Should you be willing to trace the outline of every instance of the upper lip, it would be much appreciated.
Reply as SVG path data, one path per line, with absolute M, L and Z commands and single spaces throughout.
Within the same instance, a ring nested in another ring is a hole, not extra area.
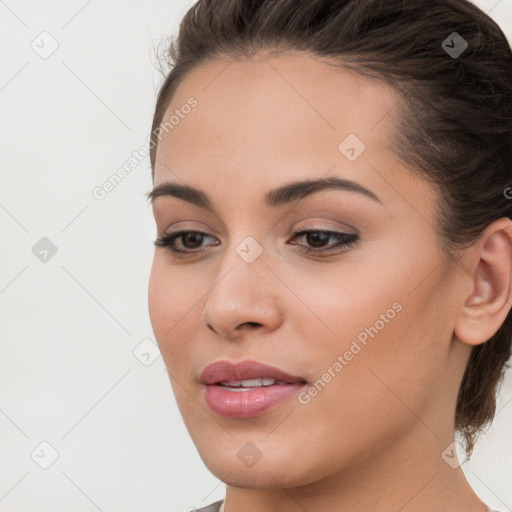
M 219 360 L 208 365 L 201 373 L 199 378 L 203 383 L 208 385 L 226 381 L 231 381 L 246 380 L 260 378 L 270 378 L 277 381 L 293 383 L 296 382 L 307 382 L 301 377 L 291 375 L 278 368 L 255 361 L 251 360 L 247 360 L 235 363 L 225 360 Z

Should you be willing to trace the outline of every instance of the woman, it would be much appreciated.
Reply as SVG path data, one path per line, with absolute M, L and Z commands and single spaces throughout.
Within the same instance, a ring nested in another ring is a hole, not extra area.
M 503 32 L 488 16 L 466 0 L 212 0 L 197 2 L 184 17 L 177 42 L 170 44 L 171 70 L 159 91 L 152 128 L 151 157 L 154 187 L 150 194 L 158 235 L 149 286 L 149 309 L 154 332 L 164 358 L 182 417 L 206 467 L 227 485 L 225 499 L 200 510 L 207 512 L 334 511 L 482 512 L 489 510 L 467 483 L 456 450 L 457 433 L 469 458 L 478 435 L 494 416 L 497 391 L 511 353 L 512 249 L 512 124 L 512 53 Z

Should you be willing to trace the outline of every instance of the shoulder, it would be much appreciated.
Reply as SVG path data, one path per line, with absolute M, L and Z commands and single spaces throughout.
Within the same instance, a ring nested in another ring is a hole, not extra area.
M 198 509 L 190 509 L 190 512 L 218 512 L 222 503 L 223 503 L 223 500 L 220 500 Z

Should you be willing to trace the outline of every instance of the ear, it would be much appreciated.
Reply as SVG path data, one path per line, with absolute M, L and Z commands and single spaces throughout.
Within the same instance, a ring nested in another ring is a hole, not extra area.
M 484 231 L 476 243 L 470 248 L 469 267 L 464 278 L 470 281 L 468 287 L 472 292 L 464 298 L 465 301 L 456 320 L 454 328 L 455 334 L 459 340 L 470 345 L 479 345 L 489 340 L 498 330 L 505 320 L 512 305 L 512 220 L 503 217 L 490 224 Z

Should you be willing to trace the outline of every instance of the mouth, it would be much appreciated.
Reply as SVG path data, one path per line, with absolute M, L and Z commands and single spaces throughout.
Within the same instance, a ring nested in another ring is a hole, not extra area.
M 231 391 L 238 392 L 242 391 L 247 391 L 251 389 L 262 387 L 273 386 L 282 386 L 292 384 L 295 382 L 283 381 L 279 381 L 272 378 L 254 378 L 256 379 L 251 379 L 217 382 L 213 385 L 219 385 L 225 387 Z
M 205 401 L 212 411 L 220 416 L 228 418 L 248 418 L 257 416 L 280 404 L 298 393 L 307 383 L 304 378 L 289 374 L 278 368 L 254 361 L 247 360 L 236 364 L 223 360 L 210 364 L 201 372 L 200 380 L 205 386 Z
M 292 375 L 278 368 L 255 361 L 251 360 L 247 360 L 235 363 L 225 360 L 219 360 L 207 366 L 201 373 L 199 378 L 201 382 L 207 385 L 218 384 L 233 387 L 258 387 L 278 384 L 276 385 L 293 384 L 299 382 L 307 382 L 303 377 Z

